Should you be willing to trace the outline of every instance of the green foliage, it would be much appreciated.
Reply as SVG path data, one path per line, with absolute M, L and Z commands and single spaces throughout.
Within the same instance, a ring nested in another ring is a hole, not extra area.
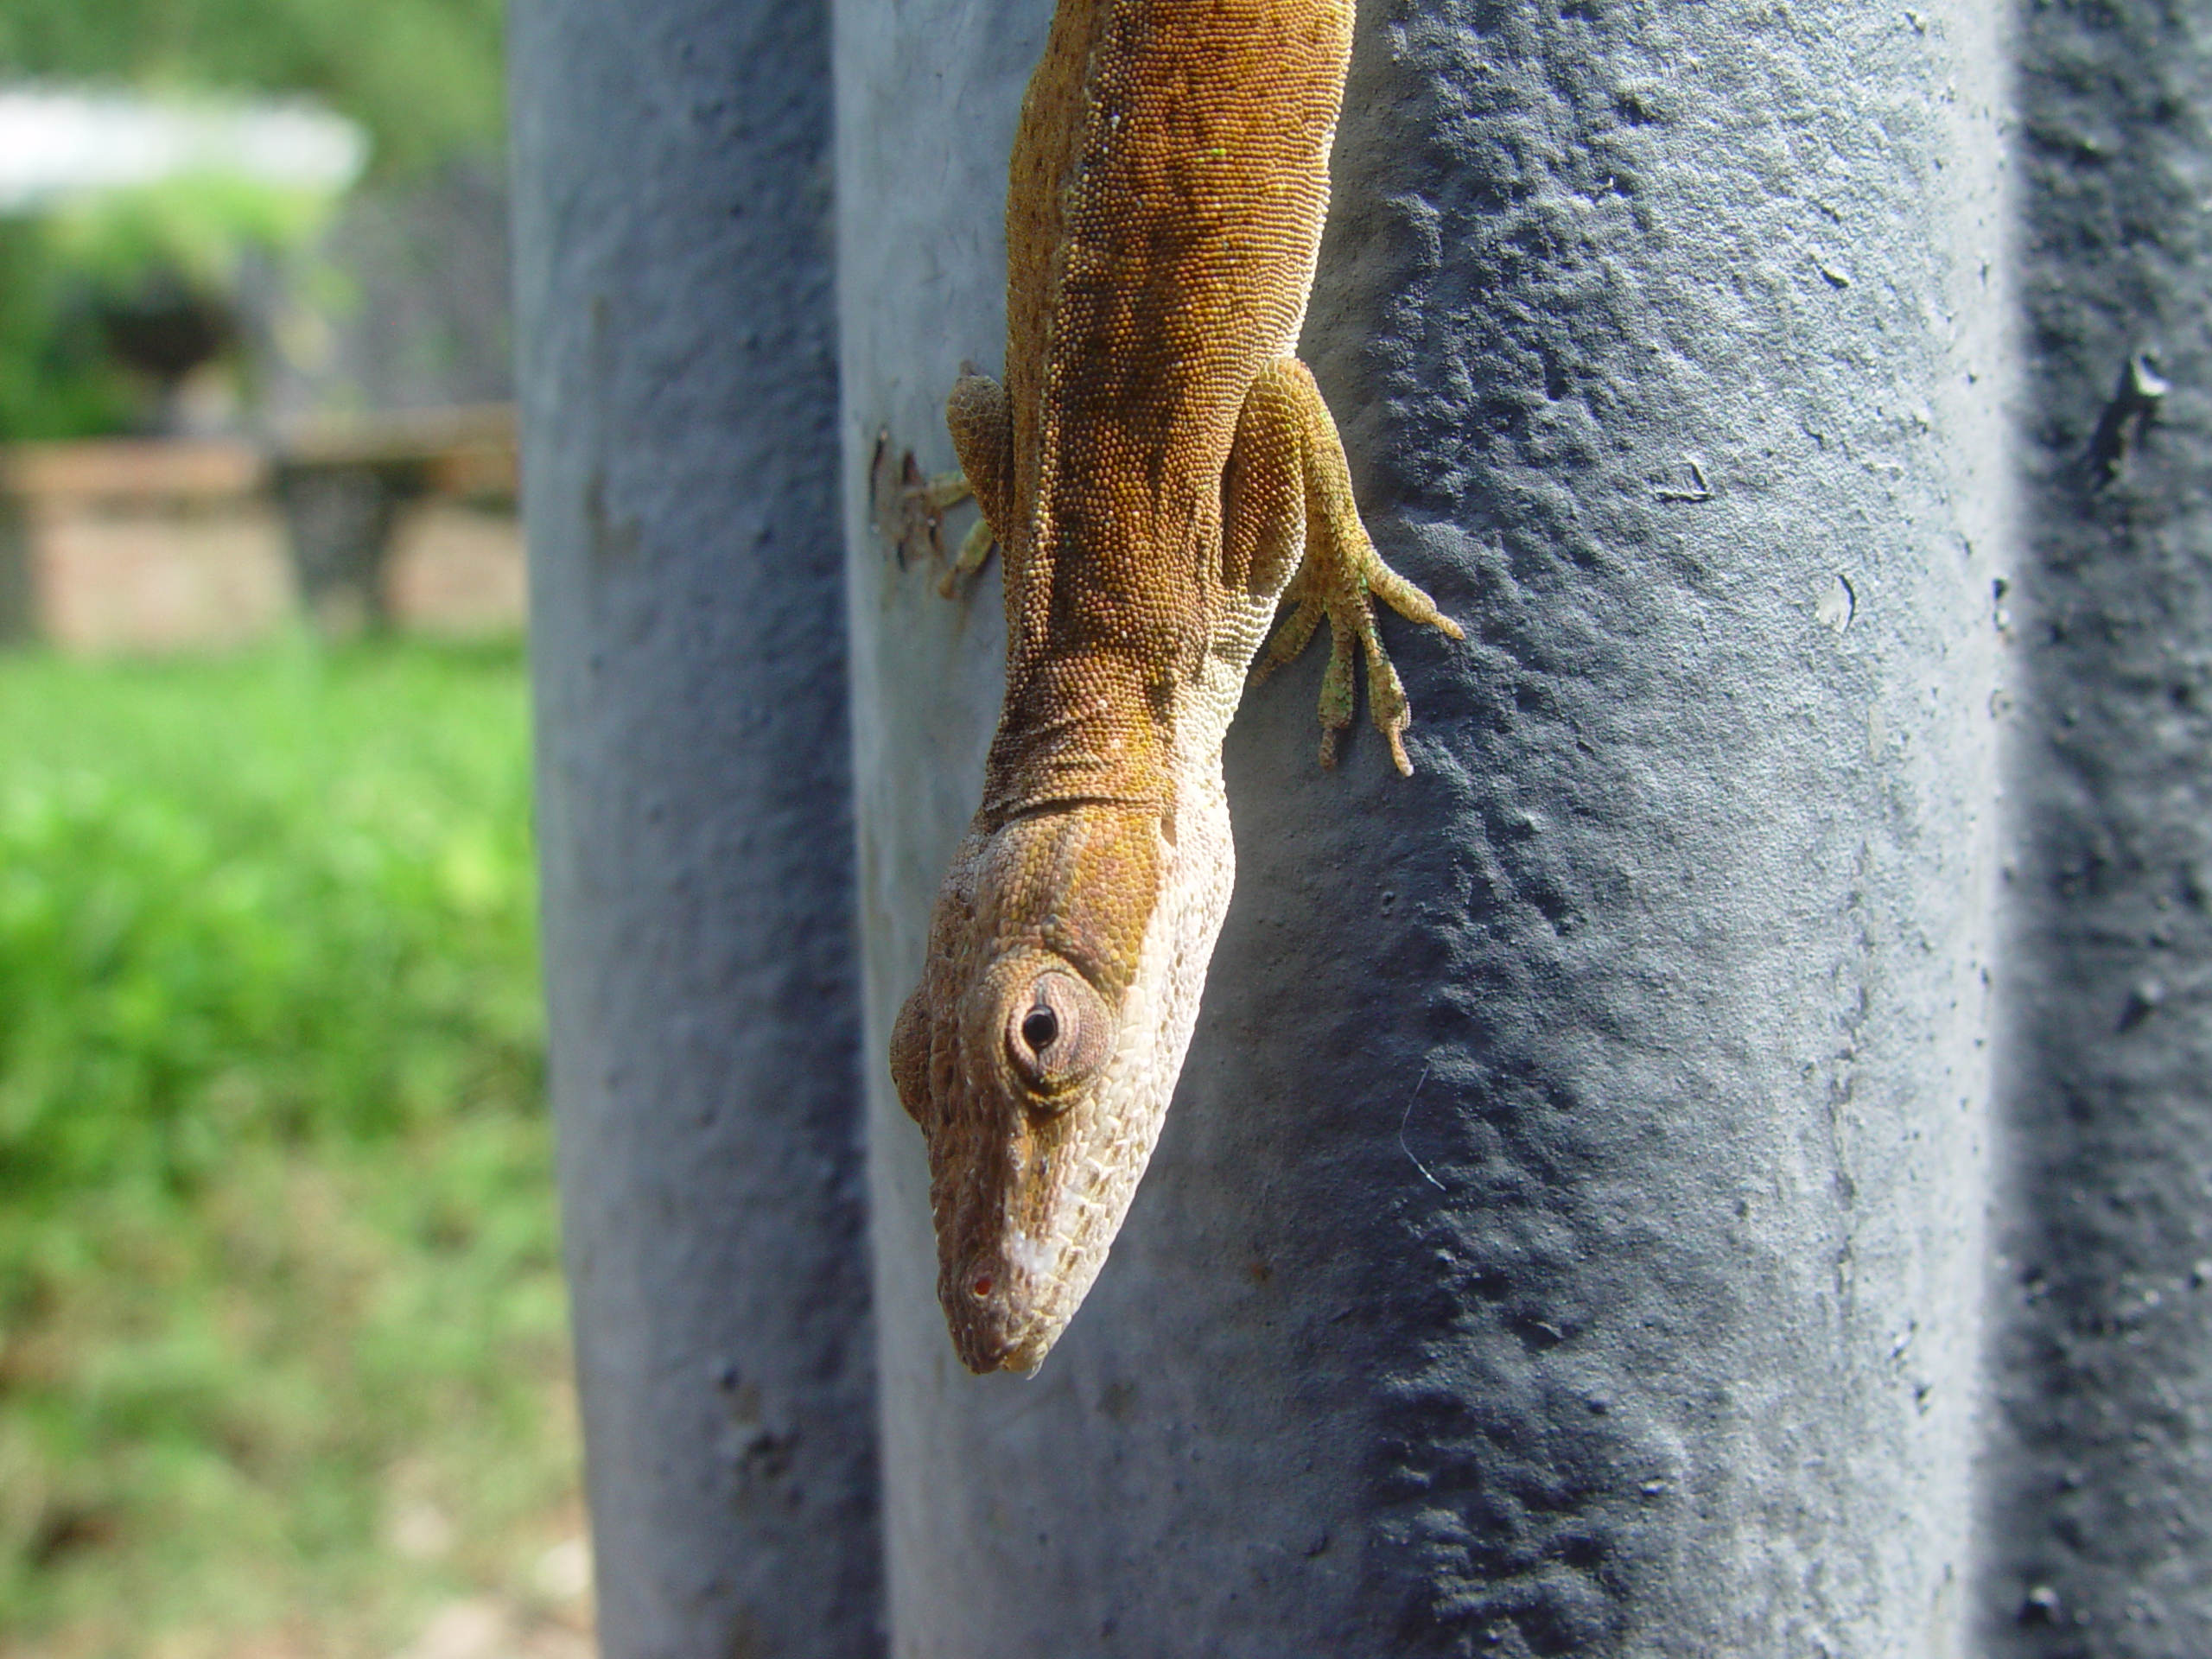
M 373 165 L 384 171 L 414 172 L 454 156 L 497 150 L 503 140 L 502 0 L 10 0 L 0 11 L 0 67 L 18 75 L 125 82 L 142 86 L 311 93 L 368 127 L 377 144 Z
M 67 439 L 110 435 L 128 426 L 143 395 L 113 359 L 100 333 L 96 308 L 102 302 L 129 302 L 165 285 L 214 298 L 235 292 L 244 264 L 257 257 L 274 262 L 306 246 L 327 222 L 336 203 L 321 193 L 283 188 L 234 175 L 210 175 L 85 196 L 35 218 L 0 217 L 0 441 Z
M 43 1630 L 72 1651 L 200 1650 L 253 1629 L 347 1630 L 328 1650 L 403 1641 L 433 1598 L 502 1586 L 572 1521 L 571 1435 L 561 1416 L 565 1351 L 541 1083 L 523 689 L 516 653 L 405 645 L 325 655 L 302 646 L 219 663 L 88 666 L 37 658 L 0 658 L 0 1653 Z M 462 1540 L 450 1550 L 393 1554 L 390 1516 L 402 1503 L 435 1503 Z
M 0 218 L 0 441 L 23 437 L 60 438 L 101 435 L 125 424 L 136 402 L 134 390 L 108 355 L 89 308 L 82 304 L 83 285 L 56 255 L 49 226 L 41 221 Z
M 310 95 L 365 126 L 372 139 L 372 175 L 386 181 L 423 175 L 456 160 L 495 156 L 504 144 L 503 0 L 9 0 L 0 6 L 0 77 L 126 86 L 157 93 Z M 105 435 L 128 429 L 142 412 L 143 392 L 108 358 L 92 312 L 96 301 L 177 281 L 209 297 L 230 295 L 239 256 L 250 249 L 294 248 L 312 226 L 316 204 L 243 183 L 200 179 L 79 205 L 53 226 L 0 220 L 0 440 Z
M 188 1190 L 245 1137 L 283 1141 L 389 1133 L 484 1101 L 510 1108 L 537 1096 L 537 1023 L 531 957 L 526 788 L 518 685 L 435 656 L 326 660 L 305 653 L 233 664 L 85 670 L 44 663 L 0 679 L 0 727 L 8 761 L 0 776 L 0 1184 L 20 1205 L 98 1175 Z
M 50 243 L 61 263 L 96 289 L 126 290 L 156 271 L 213 292 L 226 291 L 236 283 L 242 261 L 257 253 L 276 257 L 306 246 L 327 221 L 336 202 L 322 192 L 284 188 L 237 175 L 211 174 L 169 180 L 157 186 L 105 191 L 57 207 L 48 219 Z

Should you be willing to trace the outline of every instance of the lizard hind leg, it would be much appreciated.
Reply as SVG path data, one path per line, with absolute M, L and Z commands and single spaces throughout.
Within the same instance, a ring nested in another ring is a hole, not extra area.
M 1325 620 L 1330 626 L 1331 647 L 1319 700 L 1321 765 L 1333 767 L 1338 738 L 1351 723 L 1355 700 L 1354 653 L 1364 653 L 1370 719 L 1388 741 L 1397 771 L 1411 775 L 1402 734 L 1412 718 L 1404 688 L 1379 638 L 1372 599 L 1377 595 L 1402 615 L 1459 639 L 1465 634 L 1424 592 L 1381 560 L 1360 521 L 1340 437 L 1309 371 L 1295 359 L 1281 359 L 1262 370 L 1241 414 L 1230 469 L 1226 547 L 1230 578 L 1247 574 L 1249 591 L 1262 592 L 1266 577 L 1280 584 L 1292 557 L 1297 561 L 1280 592 L 1289 610 L 1251 673 L 1255 683 L 1301 653 Z

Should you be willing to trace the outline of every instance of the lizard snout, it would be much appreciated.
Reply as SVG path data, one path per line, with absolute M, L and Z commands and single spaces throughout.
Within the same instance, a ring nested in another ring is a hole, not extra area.
M 940 1289 L 957 1353 L 969 1370 L 979 1375 L 1001 1370 L 1034 1372 L 1051 1341 L 1031 1302 L 1020 1274 L 994 1256 L 978 1255 L 957 1274 L 948 1274 Z

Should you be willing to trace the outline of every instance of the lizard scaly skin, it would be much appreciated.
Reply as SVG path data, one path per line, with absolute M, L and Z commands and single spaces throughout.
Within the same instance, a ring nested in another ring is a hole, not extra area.
M 1024 101 L 1010 173 L 1007 384 L 965 375 L 947 405 L 957 457 L 984 516 L 962 563 L 1003 549 L 1008 649 L 1005 700 L 980 806 L 938 899 L 922 980 L 893 1029 L 890 1061 L 901 1100 L 927 1138 L 943 1304 L 959 1357 L 974 1371 L 1035 1369 L 1103 1267 L 1159 1134 L 1188 1042 L 1234 874 L 1220 746 L 1278 602 L 1293 607 L 1258 672 L 1295 657 L 1325 620 L 1333 640 L 1321 702 L 1324 765 L 1352 715 L 1354 650 L 1365 650 L 1370 713 L 1403 772 L 1407 699 L 1376 636 L 1370 595 L 1457 639 L 1460 631 L 1376 556 L 1360 523 L 1334 423 L 1295 350 L 1317 257 L 1354 14 L 1351 0 L 1062 0 Z

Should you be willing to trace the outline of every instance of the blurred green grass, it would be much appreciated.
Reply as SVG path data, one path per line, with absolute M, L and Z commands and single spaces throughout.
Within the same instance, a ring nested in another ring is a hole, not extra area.
M 249 1632 L 300 1654 L 391 1651 L 443 1599 L 478 1593 L 527 1603 L 529 1565 L 578 1523 L 537 986 L 525 697 L 519 649 L 389 644 L 327 652 L 296 642 L 227 659 L 110 664 L 0 656 L 0 1654 L 227 1653 Z

